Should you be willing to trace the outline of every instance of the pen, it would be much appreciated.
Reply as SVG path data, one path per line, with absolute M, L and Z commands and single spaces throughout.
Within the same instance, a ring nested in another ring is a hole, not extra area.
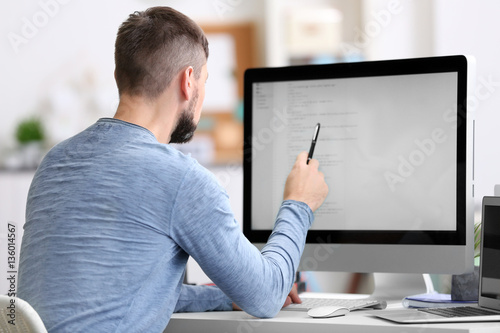
M 306 164 L 308 164 L 311 159 L 312 159 L 315 146 L 319 131 L 320 127 L 320 123 L 317 123 L 317 124 L 314 131 L 312 140 Z

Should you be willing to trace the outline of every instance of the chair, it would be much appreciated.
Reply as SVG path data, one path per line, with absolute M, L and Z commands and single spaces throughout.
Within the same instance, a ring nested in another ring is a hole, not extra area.
M 0 333 L 48 333 L 38 313 L 33 309 L 29 303 L 17 297 L 10 297 L 6 295 L 0 295 Z M 11 324 L 15 322 L 15 325 Z

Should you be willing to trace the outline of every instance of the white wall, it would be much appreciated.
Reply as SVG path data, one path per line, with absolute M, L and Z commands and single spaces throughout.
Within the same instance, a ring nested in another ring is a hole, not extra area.
M 364 0 L 364 26 L 360 27 L 367 37 L 365 52 L 370 60 L 457 54 L 467 54 L 476 57 L 477 67 L 476 90 L 472 92 L 473 103 L 469 104 L 469 109 L 474 111 L 476 120 L 475 153 L 475 189 L 476 215 L 480 214 L 480 205 L 483 195 L 493 195 L 494 184 L 500 184 L 500 149 L 497 144 L 500 140 L 500 115 L 497 111 L 500 107 L 500 38 L 500 22 L 499 18 L 500 2 L 493 0 L 480 0 L 474 1 L 458 0 Z M 397 13 L 386 16 L 379 13 L 387 12 L 394 5 Z
M 0 22 L 0 61 L 0 88 L 2 105 L 0 109 L 0 149 L 14 145 L 13 136 L 15 124 L 27 116 L 43 113 L 47 120 L 52 140 L 57 142 L 93 123 L 97 117 L 114 115 L 117 99 L 117 94 L 113 77 L 114 63 L 113 57 L 115 36 L 120 23 L 131 13 L 136 10 L 143 10 L 150 6 L 163 5 L 171 6 L 193 18 L 199 23 L 221 24 L 233 21 L 259 20 L 261 1 L 227 0 L 174 0 L 168 1 L 140 0 L 109 0 L 105 1 L 89 0 L 32 0 L 28 1 L 7 1 L 2 4 L 4 16 Z
M 473 55 L 476 59 L 476 90 L 470 93 L 475 102 L 469 110 L 473 109 L 476 121 L 475 132 L 475 222 L 481 221 L 481 200 L 484 195 L 494 195 L 494 186 L 500 183 L 500 149 L 496 142 L 500 142 L 500 113 L 496 110 L 500 109 L 500 64 L 498 60 L 500 56 L 500 22 L 499 18 L 500 2 L 493 0 L 479 0 L 473 1 L 457 0 L 364 0 L 364 25 L 359 29 L 366 31 L 368 21 L 381 28 L 377 31 L 373 30 L 364 47 L 369 60 L 459 54 Z M 397 14 L 390 15 L 388 20 L 377 19 L 375 14 L 388 9 L 390 3 L 399 4 Z M 449 285 L 443 275 L 440 290 L 446 293 Z
M 363 0 L 363 25 L 357 28 L 356 39 L 368 60 L 376 60 L 431 56 L 433 51 L 432 48 L 433 35 L 432 0 Z
M 474 1 L 458 0 L 437 0 L 435 4 L 435 21 L 434 50 L 436 55 L 453 54 L 469 54 L 475 56 L 477 63 L 476 70 L 477 74 L 476 89 L 473 93 L 472 98 L 475 102 L 470 105 L 475 112 L 476 123 L 475 160 L 476 210 L 480 208 L 481 198 L 486 195 L 494 195 L 494 184 L 500 184 L 500 115 L 498 111 L 500 107 L 500 18 L 500 2 L 493 0 L 478 0 Z

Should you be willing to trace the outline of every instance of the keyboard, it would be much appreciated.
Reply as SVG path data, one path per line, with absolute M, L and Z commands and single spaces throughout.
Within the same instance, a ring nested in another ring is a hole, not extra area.
M 348 308 L 350 311 L 367 308 L 384 309 L 387 305 L 385 301 L 381 301 L 374 299 L 347 299 L 327 298 L 305 297 L 301 298 L 302 302 L 301 304 L 294 303 L 282 309 L 288 311 L 307 311 L 313 308 L 324 306 L 339 306 Z
M 419 309 L 419 311 L 436 315 L 448 318 L 457 317 L 471 317 L 480 316 L 499 315 L 499 313 L 482 308 L 466 306 L 460 307 L 434 308 L 425 308 Z

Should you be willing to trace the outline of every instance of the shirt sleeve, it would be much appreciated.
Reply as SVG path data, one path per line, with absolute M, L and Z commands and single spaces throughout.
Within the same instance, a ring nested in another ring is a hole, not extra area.
M 211 173 L 201 168 L 195 168 L 187 172 L 177 196 L 171 219 L 170 230 L 171 237 L 190 255 L 195 259 L 210 279 L 235 303 L 246 312 L 254 316 L 263 318 L 275 316 L 281 309 L 292 287 L 295 275 L 303 250 L 307 232 L 313 221 L 312 211 L 304 202 L 286 201 L 281 205 L 271 236 L 261 252 L 244 236 L 231 210 L 227 194 Z
M 218 288 L 214 286 L 196 286 L 183 284 L 181 288 L 181 292 L 175 308 L 173 312 L 193 312 L 216 311 L 227 311 L 232 310 L 232 301 Z

